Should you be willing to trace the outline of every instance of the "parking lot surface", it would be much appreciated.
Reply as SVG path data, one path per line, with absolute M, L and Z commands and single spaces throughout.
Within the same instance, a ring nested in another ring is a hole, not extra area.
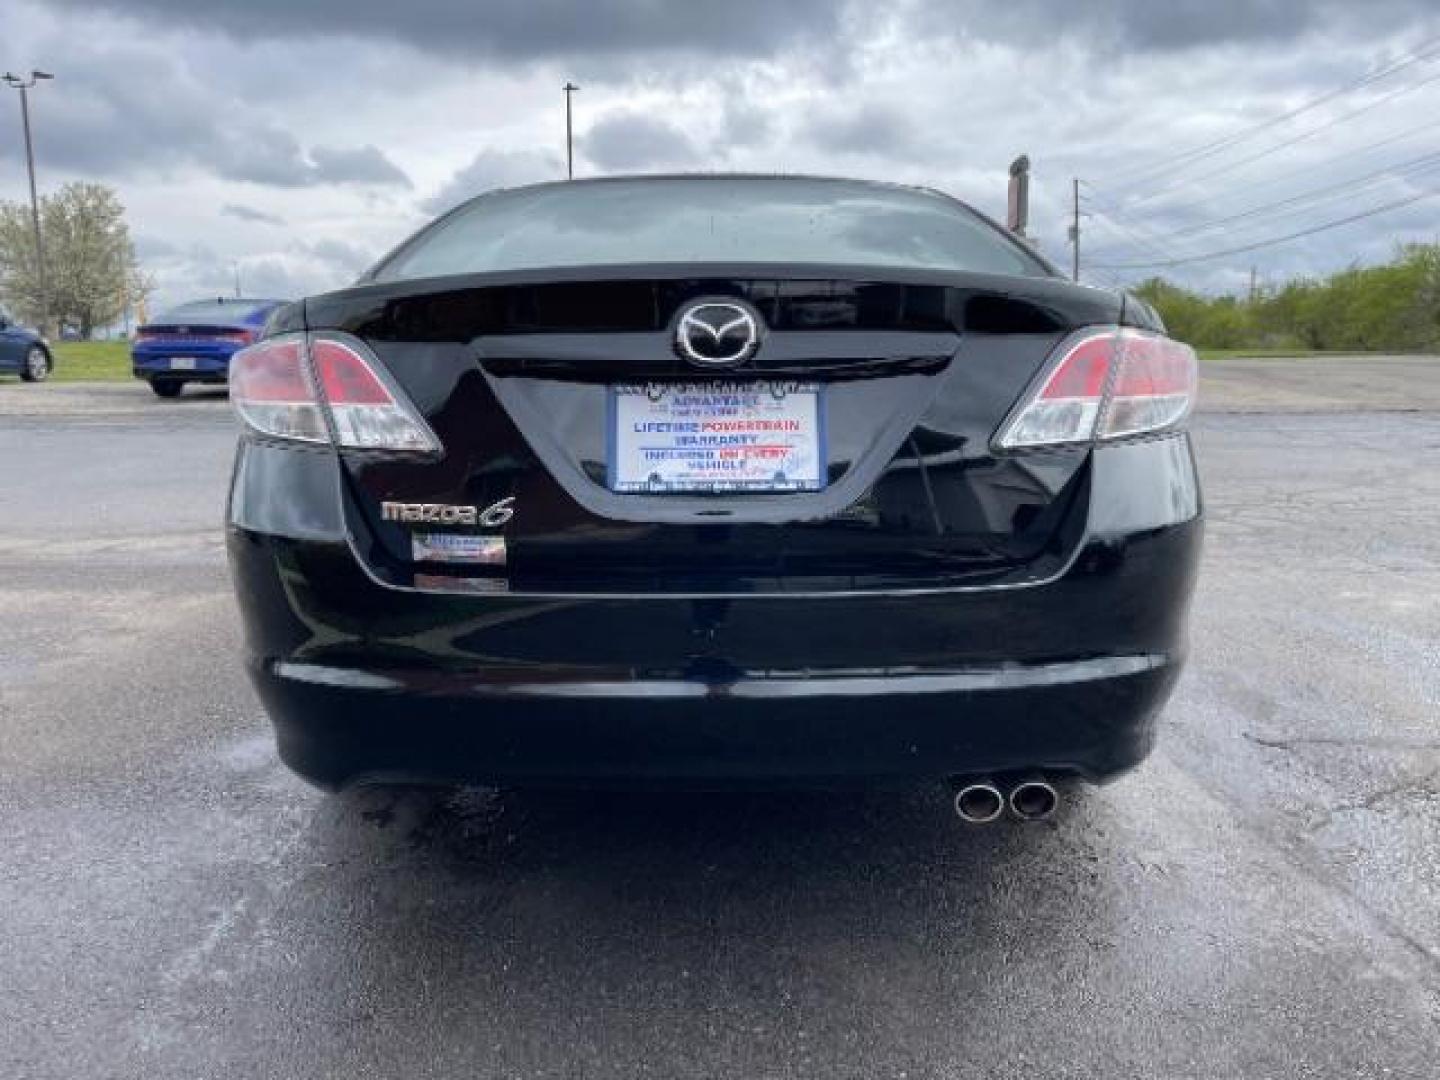
M 265 719 L 244 679 L 219 527 L 234 431 L 222 395 L 195 393 L 163 403 L 138 386 L 0 386 L 0 1077 L 1010 1077 L 1434 1077 L 1440 1045 L 1440 361 L 1323 361 L 1286 368 L 1278 360 L 1207 367 L 1210 407 L 1194 423 L 1209 507 L 1208 547 L 1193 619 L 1193 654 L 1154 756 L 1137 773 L 1067 804 L 1051 823 L 962 828 L 939 793 L 718 795 L 315 793 L 276 763 Z

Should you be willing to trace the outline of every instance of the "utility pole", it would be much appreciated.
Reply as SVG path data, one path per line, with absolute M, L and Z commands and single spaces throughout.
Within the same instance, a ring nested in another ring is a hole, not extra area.
M 49 298 L 39 212 L 32 139 L 28 103 L 28 92 L 39 81 L 53 79 L 53 75 L 44 71 L 32 70 L 27 80 L 6 71 L 3 77 L 4 82 L 20 92 L 23 131 L 26 154 L 36 260 L 37 282 L 39 289 L 39 297 L 41 332 L 46 333 L 50 315 Z
M 1250 275 L 1248 300 L 1252 306 L 1256 301 L 1258 293 L 1257 268 L 1253 264 L 1250 270 Z
M 573 179 L 573 134 L 572 111 L 572 94 L 580 89 L 568 80 L 563 88 L 566 98 L 566 125 L 567 179 Z
M 1072 280 L 1078 283 L 1080 278 L 1081 242 L 1081 234 L 1080 223 L 1081 219 L 1080 186 L 1081 182 L 1079 178 L 1073 178 L 1072 183 L 1073 198 L 1072 203 L 1072 223 L 1070 229 L 1070 238 L 1073 246 L 1072 257 Z

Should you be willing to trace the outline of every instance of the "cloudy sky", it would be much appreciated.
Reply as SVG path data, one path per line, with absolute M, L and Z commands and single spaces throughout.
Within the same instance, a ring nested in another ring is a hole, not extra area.
M 577 175 L 686 170 L 816 172 L 916 182 L 944 189 L 1002 217 L 1007 165 L 1021 151 L 1034 161 L 1032 233 L 1050 256 L 1064 262 L 1071 176 L 1085 179 L 1084 252 L 1095 282 L 1136 280 L 1156 271 L 1138 266 L 1242 247 L 1396 203 L 1393 210 L 1287 244 L 1174 266 L 1162 272 L 1203 289 L 1243 289 L 1253 265 L 1265 281 L 1386 257 L 1398 241 L 1440 239 L 1440 166 L 1440 0 L 902 0 L 835 4 L 818 0 L 531 0 L 509 4 L 443 0 L 4 0 L 0 68 L 55 72 L 31 97 L 42 189 L 74 179 L 106 181 L 122 193 L 143 265 L 157 274 L 163 303 L 232 291 L 237 268 L 247 295 L 295 296 L 340 286 L 436 212 L 488 187 L 561 177 L 564 167 L 563 82 L 575 80 Z M 0 98 L 0 199 L 26 196 L 17 102 Z

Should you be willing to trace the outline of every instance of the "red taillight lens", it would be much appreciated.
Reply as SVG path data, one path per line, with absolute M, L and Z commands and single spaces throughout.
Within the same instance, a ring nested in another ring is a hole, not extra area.
M 394 399 L 362 356 L 336 340 L 322 339 L 312 343 L 312 360 L 327 401 L 332 407 L 358 405 L 394 405 Z
M 1190 412 L 1196 392 L 1196 356 L 1189 347 L 1148 331 L 1109 327 L 1085 332 L 1062 345 L 1059 358 L 1045 379 L 1005 425 L 995 443 L 1004 450 L 1113 439 L 1176 428 Z
M 438 441 L 402 395 L 388 386 L 378 363 L 358 341 L 343 341 L 329 335 L 311 338 L 311 357 L 332 422 L 337 443 L 342 447 L 406 451 L 433 452 L 439 449 Z
M 255 331 L 248 330 L 218 331 L 214 336 L 221 340 L 242 345 L 248 345 L 254 342 L 257 336 Z
M 1187 346 L 1160 336 L 1128 331 L 1122 338 L 1120 364 L 1099 434 L 1101 438 L 1116 438 L 1171 428 L 1183 421 L 1192 409 L 1197 390 L 1198 368 L 1195 352 Z
M 1047 379 L 1039 395 L 1043 400 L 1082 400 L 1099 399 L 1103 396 L 1110 369 L 1112 349 L 1112 335 L 1105 334 L 1081 340 L 1075 345 Z
M 270 339 L 237 352 L 231 360 L 229 372 L 230 399 L 239 416 L 257 432 L 273 437 L 310 442 L 326 442 L 328 433 L 306 364 L 304 335 L 294 334 Z
M 362 343 L 329 335 L 290 334 L 270 339 L 235 353 L 230 369 L 231 399 L 240 415 L 257 432 L 274 437 L 313 441 L 329 441 L 332 429 L 335 442 L 344 448 L 430 452 L 440 449 L 437 439 L 400 393 L 389 386 L 382 369 Z

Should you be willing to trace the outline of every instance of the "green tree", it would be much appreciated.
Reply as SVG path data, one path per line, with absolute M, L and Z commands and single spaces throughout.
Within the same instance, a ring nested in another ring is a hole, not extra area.
M 1129 290 L 1147 302 L 1161 314 L 1170 333 L 1181 340 L 1200 343 L 1204 329 L 1206 298 L 1157 277 L 1143 282 Z
M 0 300 L 21 320 L 73 329 L 86 339 L 98 328 L 115 321 L 124 310 L 141 278 L 121 203 L 115 191 L 105 185 L 76 182 L 41 200 L 41 226 L 43 235 L 48 306 L 43 299 L 28 205 L 0 201 Z
M 1159 311 L 1173 335 L 1198 346 L 1214 348 L 1298 348 L 1339 351 L 1434 351 L 1440 348 L 1440 243 L 1401 247 L 1389 263 L 1366 267 L 1353 266 L 1323 279 L 1296 279 L 1246 300 L 1231 296 L 1205 296 L 1156 277 L 1131 289 Z

